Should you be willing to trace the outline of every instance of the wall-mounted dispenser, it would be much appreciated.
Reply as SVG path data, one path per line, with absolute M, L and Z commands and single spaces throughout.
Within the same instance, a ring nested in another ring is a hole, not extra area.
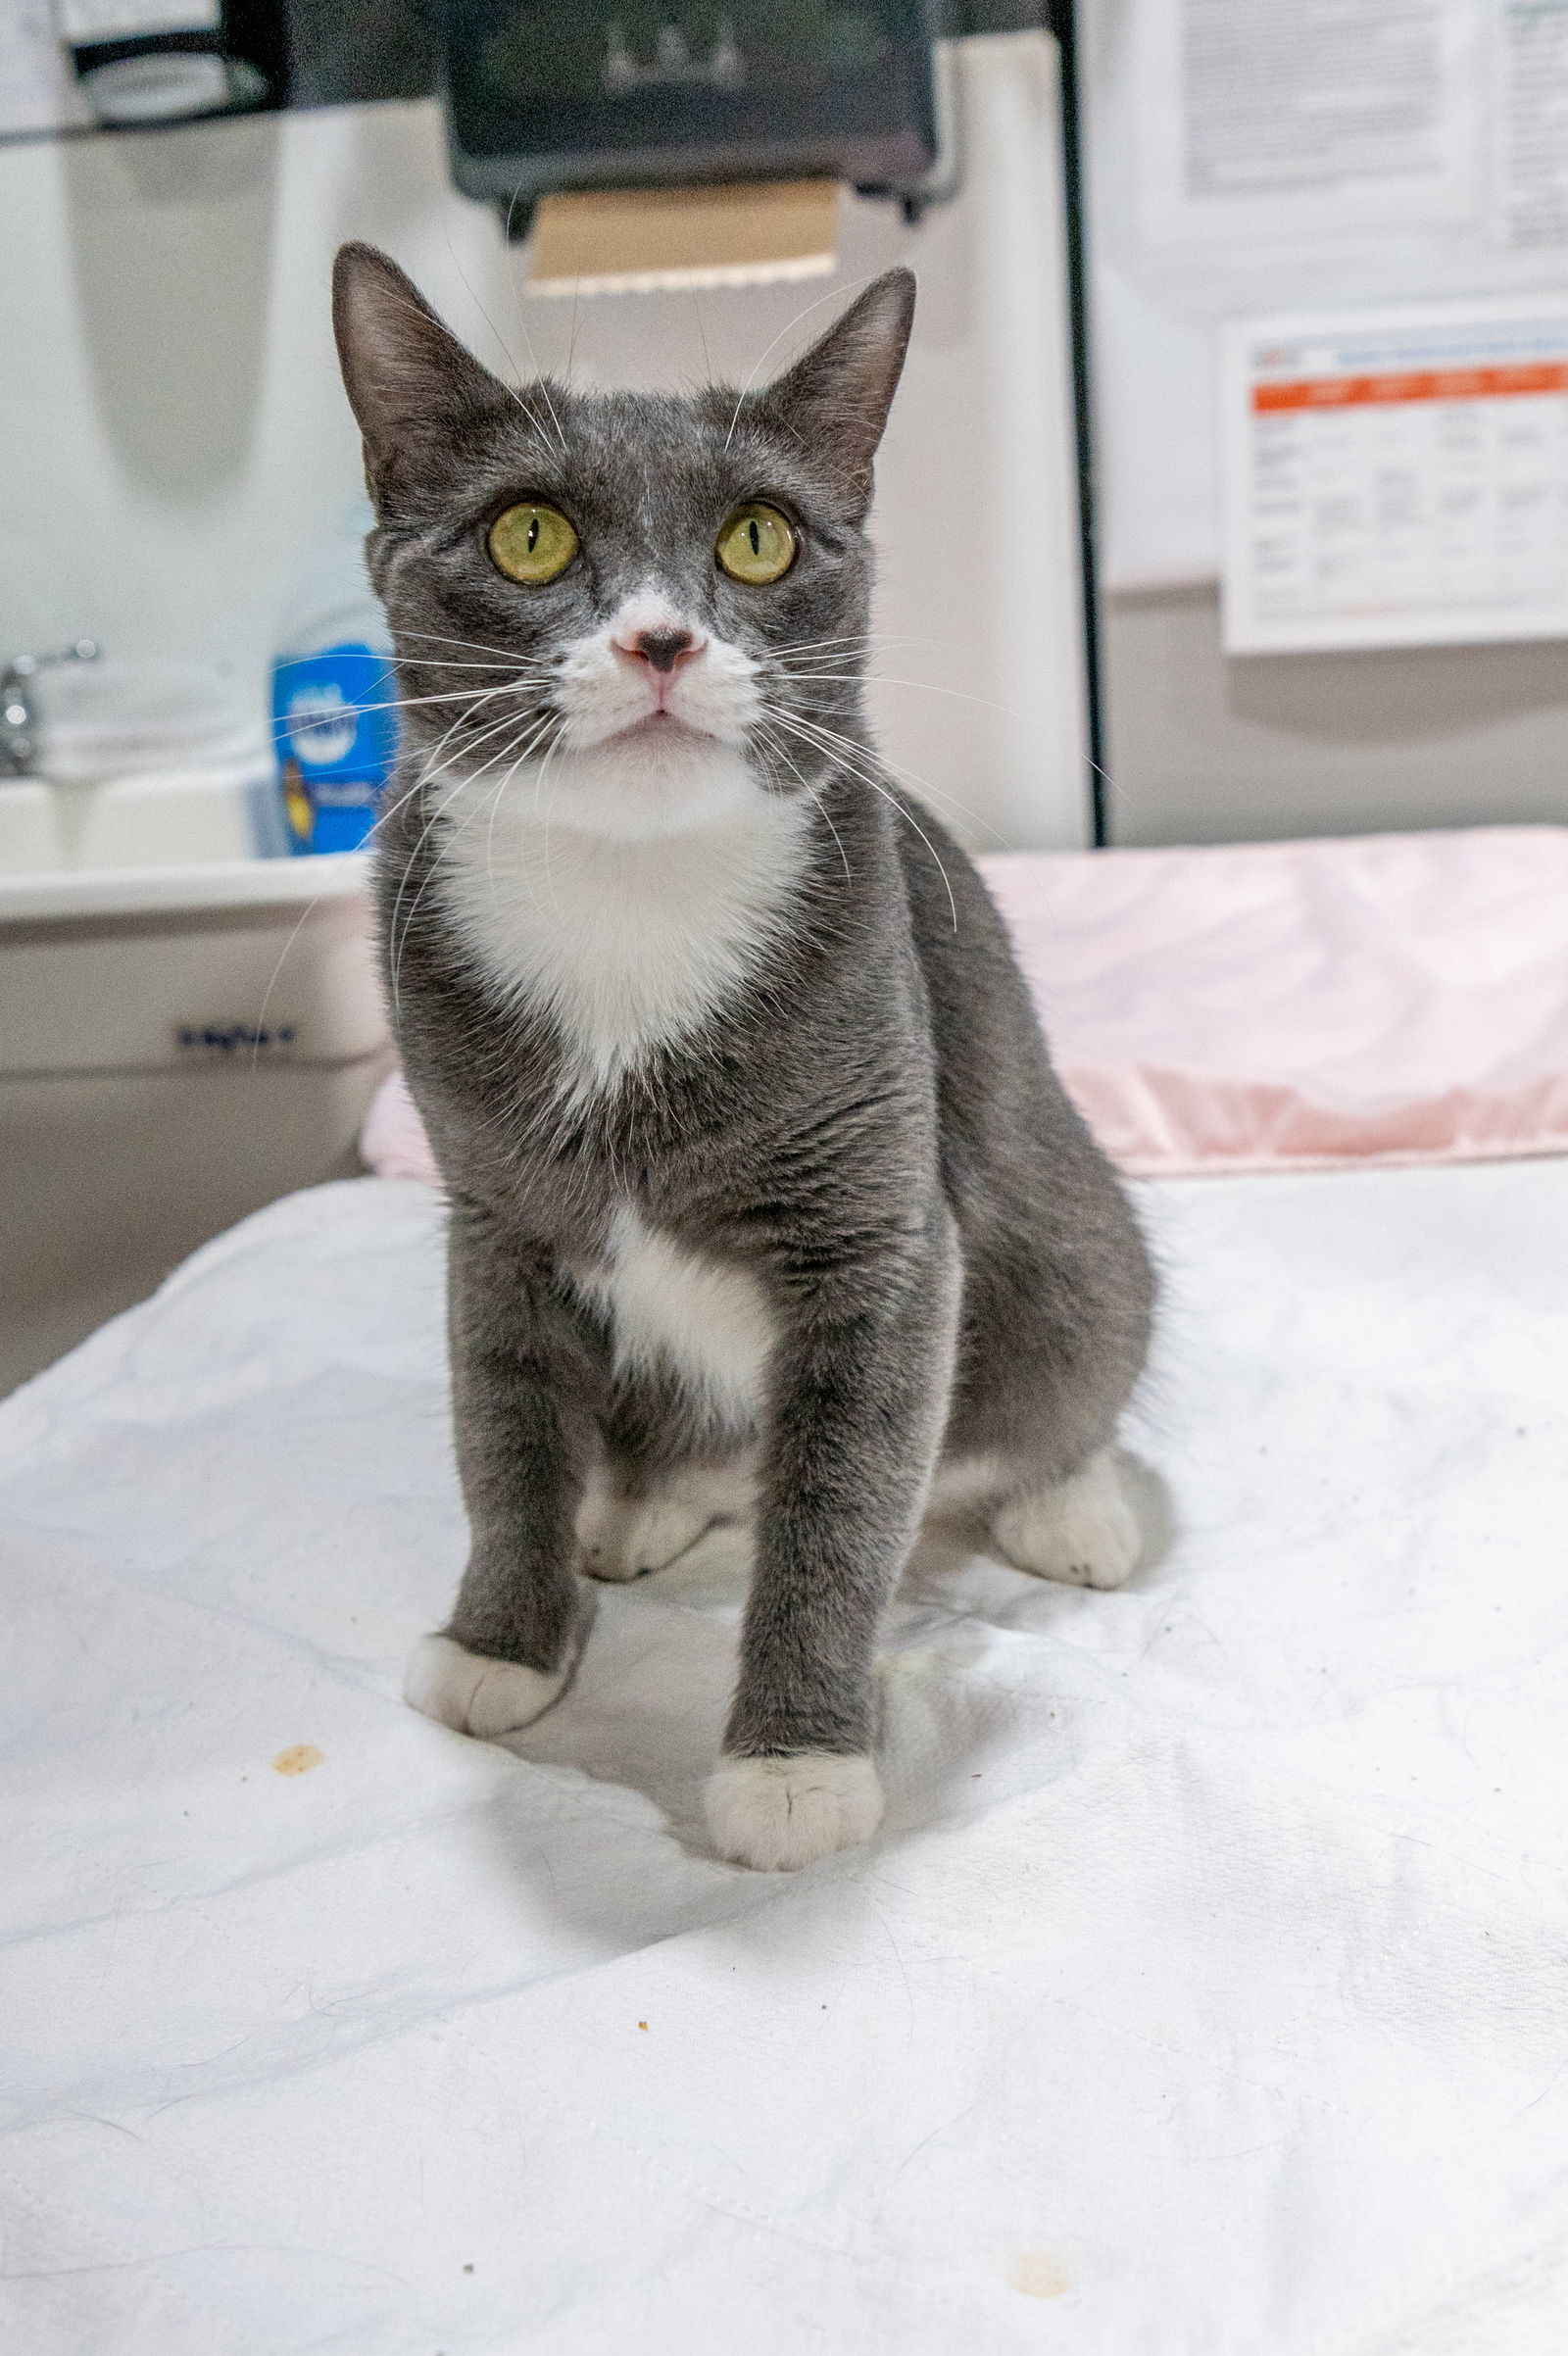
M 496 204 L 514 239 L 527 233 L 535 201 L 564 191 L 824 179 L 898 198 L 913 213 L 946 188 L 941 93 L 932 43 L 945 26 L 922 0 L 442 0 L 441 21 L 454 177 L 464 192 Z

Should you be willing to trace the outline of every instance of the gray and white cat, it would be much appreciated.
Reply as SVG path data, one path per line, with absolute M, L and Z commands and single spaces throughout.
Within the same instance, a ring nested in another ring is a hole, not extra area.
M 545 379 L 512 390 L 469 356 L 384 255 L 351 244 L 336 265 L 335 327 L 377 516 L 368 562 L 391 623 L 405 697 L 402 761 L 379 832 L 379 897 L 390 990 L 407 1072 L 450 1195 L 450 1319 L 458 1455 L 472 1546 L 450 1623 L 413 1661 L 408 1699 L 451 1727 L 486 1738 L 527 1725 L 564 1693 L 592 1616 L 581 1572 L 619 1580 L 663 1567 L 719 1518 L 756 1519 L 755 1559 L 735 1693 L 706 1809 L 719 1850 L 756 1868 L 796 1867 L 869 1837 L 882 1815 L 873 1658 L 879 1616 L 932 1502 L 961 1505 L 1007 1561 L 1043 1576 L 1107 1587 L 1130 1572 L 1140 1542 L 1109 1452 L 1117 1417 L 1145 1359 L 1152 1291 L 1148 1259 L 1123 1192 L 1056 1082 L 1000 920 L 964 853 L 882 772 L 861 712 L 873 461 L 907 345 L 915 287 L 905 270 L 879 277 L 788 373 L 758 393 L 585 394 Z M 938 564 L 954 502 L 932 485 L 931 561 Z

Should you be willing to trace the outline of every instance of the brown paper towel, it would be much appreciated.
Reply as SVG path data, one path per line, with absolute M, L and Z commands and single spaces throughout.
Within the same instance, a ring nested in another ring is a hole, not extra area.
M 546 196 L 537 203 L 532 233 L 529 290 L 533 293 L 578 295 L 762 284 L 831 273 L 836 256 L 838 183 L 830 178 L 794 182 L 749 182 L 689 188 L 622 190 Z

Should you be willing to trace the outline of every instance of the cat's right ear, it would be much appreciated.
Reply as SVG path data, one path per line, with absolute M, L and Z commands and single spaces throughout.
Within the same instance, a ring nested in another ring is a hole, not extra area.
M 340 248 L 333 270 L 332 316 L 344 385 L 363 435 L 367 484 L 378 507 L 396 497 L 405 480 L 418 475 L 423 462 L 451 444 L 470 418 L 508 403 L 508 391 L 450 332 L 403 270 L 388 256 L 368 244 L 354 241 Z
M 882 273 L 791 368 L 759 395 L 759 406 L 781 416 L 790 432 L 822 463 L 836 465 L 846 487 L 862 513 L 871 498 L 873 462 L 906 355 L 915 305 L 914 273 L 901 266 Z

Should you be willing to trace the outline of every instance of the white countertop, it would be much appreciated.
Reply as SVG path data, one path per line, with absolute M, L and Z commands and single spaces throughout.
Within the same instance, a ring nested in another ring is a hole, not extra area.
M 54 868 L 0 877 L 0 924 L 310 903 L 322 898 L 352 897 L 368 888 L 369 856 L 358 851 L 337 854 L 125 868 Z

